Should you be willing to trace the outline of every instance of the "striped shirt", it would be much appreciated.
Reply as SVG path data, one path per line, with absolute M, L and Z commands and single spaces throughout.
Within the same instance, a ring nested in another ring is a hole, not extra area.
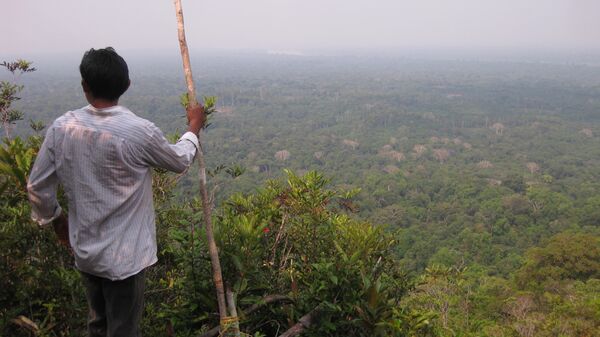
M 62 212 L 56 197 L 58 183 L 62 185 L 68 200 L 69 240 L 74 254 L 76 267 L 83 272 L 113 280 L 122 280 L 157 262 L 155 219 L 152 194 L 151 167 L 157 167 L 180 173 L 185 171 L 192 163 L 198 147 L 198 138 L 191 132 L 185 133 L 176 144 L 169 144 L 159 129 L 152 123 L 135 115 L 125 107 L 117 106 L 101 109 L 89 105 L 78 110 L 68 112 L 56 120 L 49 128 L 29 177 L 28 186 L 29 197 L 32 208 L 32 218 L 42 225 L 48 224 Z

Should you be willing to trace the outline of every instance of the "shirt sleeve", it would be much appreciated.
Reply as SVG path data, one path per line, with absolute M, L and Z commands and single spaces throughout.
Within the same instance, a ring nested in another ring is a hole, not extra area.
M 164 169 L 178 173 L 184 172 L 192 163 L 199 147 L 198 137 L 193 132 L 187 132 L 174 144 L 170 144 L 161 131 L 156 126 L 152 125 L 149 139 L 147 144 L 142 144 L 142 150 L 138 152 L 141 160 L 145 165 Z
M 54 128 L 50 127 L 39 151 L 28 179 L 28 196 L 32 210 L 32 219 L 42 226 L 46 225 L 51 222 L 60 215 L 62 210 L 58 203 L 56 194 L 58 185 L 58 179 L 55 168 L 54 155 Z

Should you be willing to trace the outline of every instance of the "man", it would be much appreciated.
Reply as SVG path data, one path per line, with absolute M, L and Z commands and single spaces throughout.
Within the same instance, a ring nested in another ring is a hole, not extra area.
M 192 163 L 198 147 L 198 134 L 206 119 L 201 106 L 187 110 L 189 129 L 176 144 L 169 144 L 159 129 L 152 123 L 135 115 L 125 107 L 118 105 L 119 98 L 130 86 L 127 63 L 111 47 L 104 49 L 86 51 L 80 64 L 81 84 L 89 105 L 67 113 L 57 119 L 49 128 L 31 172 L 28 184 L 29 197 L 32 208 L 32 218 L 42 225 L 52 224 L 61 240 L 70 244 L 77 268 L 81 271 L 89 307 L 88 333 L 92 337 L 127 337 L 140 336 L 139 325 L 143 310 L 144 270 L 157 261 L 156 231 L 152 195 L 151 167 L 158 167 L 177 172 L 184 172 Z M 63 188 L 68 199 L 68 221 L 57 201 L 56 194 L 59 183 Z

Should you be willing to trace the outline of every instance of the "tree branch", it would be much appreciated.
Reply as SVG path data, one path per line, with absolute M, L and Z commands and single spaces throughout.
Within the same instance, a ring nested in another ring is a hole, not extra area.
M 319 311 L 315 308 L 310 312 L 299 319 L 298 323 L 297 323 L 289 329 L 278 337 L 291 337 L 296 336 L 300 334 L 313 325 L 313 321 Z

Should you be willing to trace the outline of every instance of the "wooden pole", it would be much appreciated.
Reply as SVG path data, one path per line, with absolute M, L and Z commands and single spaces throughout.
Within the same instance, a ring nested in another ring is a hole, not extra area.
M 235 295 L 231 288 L 227 285 L 226 292 L 226 299 L 229 310 L 231 317 L 237 318 L 238 317 L 236 305 L 235 300 Z M 241 336 L 239 325 L 239 320 L 235 319 L 231 325 L 228 335 L 230 336 L 239 337 Z
M 216 287 L 218 307 L 219 311 L 220 319 L 227 317 L 227 310 L 221 268 L 216 244 L 214 239 L 211 216 L 212 211 L 206 185 L 206 168 L 203 153 L 201 147 L 198 150 L 197 158 L 199 165 L 199 175 L 201 198 L 202 201 L 206 232 L 208 241 L 209 251 L 213 272 L 213 279 Z M 186 83 L 187 81 L 189 103 L 191 107 L 198 105 L 195 90 L 195 85 L 193 80 L 188 48 L 185 36 L 183 13 L 181 4 L 181 0 L 174 0 L 178 26 L 178 35 L 182 58 Z

